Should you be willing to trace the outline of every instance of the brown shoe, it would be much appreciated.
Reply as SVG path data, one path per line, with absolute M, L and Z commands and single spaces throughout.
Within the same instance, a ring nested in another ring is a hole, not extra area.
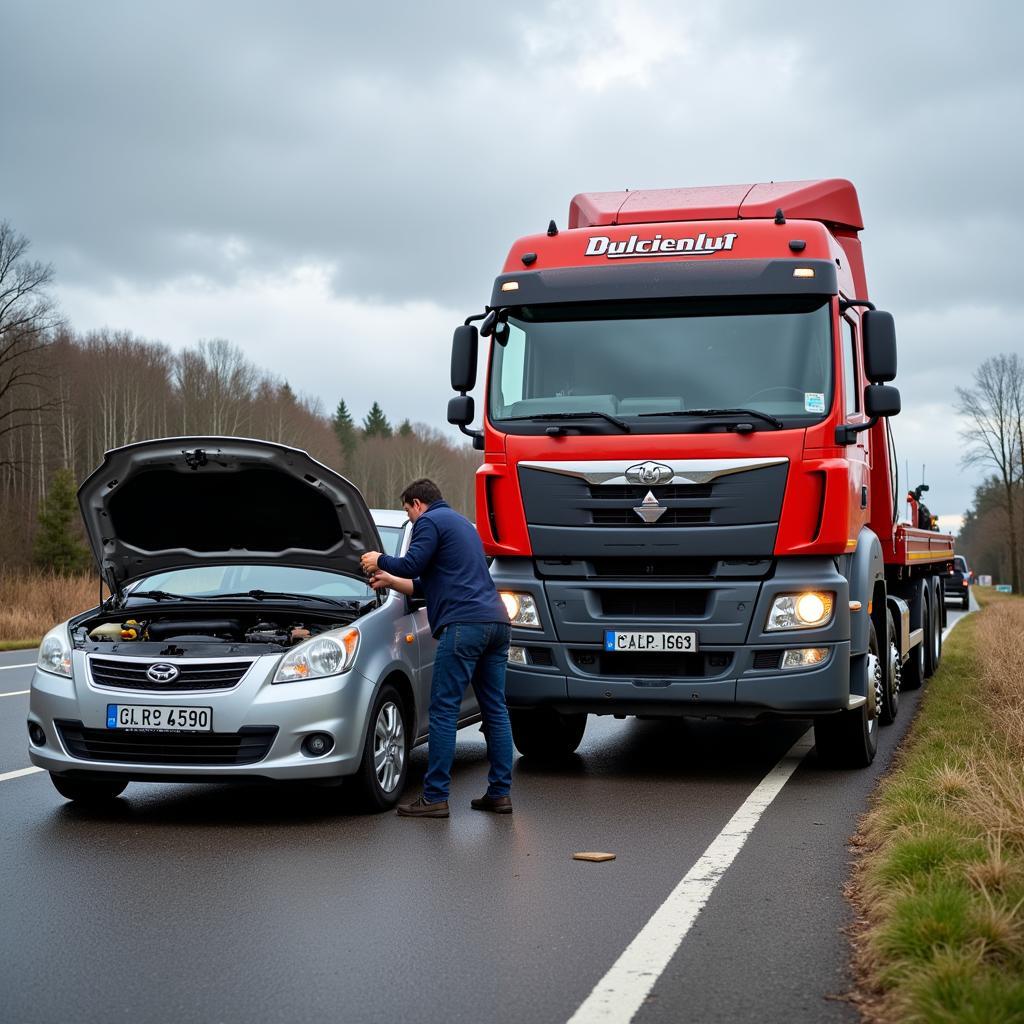
M 398 816 L 428 818 L 449 818 L 449 806 L 447 801 L 428 803 L 421 796 L 410 803 L 397 805 L 397 812 Z
M 482 797 L 471 800 L 471 807 L 474 809 L 499 814 L 509 814 L 513 813 L 512 799 L 508 796 L 502 796 L 496 797 L 486 794 Z

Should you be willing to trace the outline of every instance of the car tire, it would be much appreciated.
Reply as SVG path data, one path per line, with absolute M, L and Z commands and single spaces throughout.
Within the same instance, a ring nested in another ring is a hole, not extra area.
M 902 679 L 902 666 L 901 655 L 896 644 L 896 634 L 895 621 L 891 611 L 887 611 L 887 633 L 886 656 L 883 660 L 884 689 L 880 721 L 882 725 L 891 724 L 897 717 Z
M 402 696 L 394 686 L 386 683 L 378 692 L 371 709 L 363 753 L 358 770 L 348 782 L 356 806 L 371 813 L 388 810 L 396 806 L 405 787 L 411 748 L 408 710 Z
M 101 804 L 116 799 L 126 788 L 129 782 L 120 780 L 70 778 L 51 772 L 50 779 L 57 792 L 66 799 L 83 804 Z
M 517 749 L 522 755 L 539 760 L 560 760 L 574 753 L 581 743 L 586 727 L 587 715 L 583 713 L 562 714 L 548 708 L 535 709 L 510 709 L 509 714 L 513 740 Z
M 970 597 L 969 590 L 966 590 L 962 598 L 962 608 L 964 611 L 968 611 L 970 607 Z
M 816 719 L 814 723 L 815 744 L 819 761 L 829 768 L 864 768 L 872 763 L 877 752 L 879 723 L 883 700 L 883 675 L 876 630 L 872 621 L 869 625 L 869 647 L 866 667 L 869 679 L 869 697 L 859 708 L 845 709 L 835 714 Z

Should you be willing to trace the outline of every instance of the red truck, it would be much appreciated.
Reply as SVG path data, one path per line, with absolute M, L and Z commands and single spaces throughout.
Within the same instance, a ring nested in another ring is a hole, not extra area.
M 567 224 L 515 242 L 485 309 L 454 332 L 448 417 L 485 453 L 477 479 L 477 524 L 514 626 L 506 687 L 516 745 L 523 754 L 554 755 L 577 748 L 589 714 L 813 719 L 819 757 L 834 766 L 867 766 L 875 756 L 879 727 L 897 714 L 900 690 L 918 686 L 939 664 L 944 614 L 942 579 L 952 561 L 952 538 L 897 522 L 902 497 L 888 417 L 900 412 L 893 317 L 868 301 L 858 196 L 850 181 L 828 180 L 576 195 Z M 472 430 L 479 337 L 489 338 L 483 430 Z

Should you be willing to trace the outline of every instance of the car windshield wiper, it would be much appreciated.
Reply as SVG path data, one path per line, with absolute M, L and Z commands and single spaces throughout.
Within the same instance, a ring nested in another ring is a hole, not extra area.
M 196 598 L 186 595 L 182 595 L 168 592 L 161 590 L 144 590 L 140 591 L 131 591 L 126 594 L 125 599 L 139 597 L 151 598 L 157 601 L 168 600 L 172 599 L 177 600 L 195 600 Z
M 296 600 L 313 600 L 348 609 L 361 606 L 361 602 L 357 599 L 340 599 L 322 595 L 271 591 L 255 589 L 243 592 L 224 593 L 204 596 L 202 600 L 213 599 L 250 598 L 257 600 L 279 600 L 283 599 Z
M 767 422 L 777 428 L 783 428 L 783 422 L 772 415 L 754 410 L 742 408 L 722 408 L 718 409 L 710 408 L 708 409 L 674 410 L 640 413 L 639 416 L 661 416 L 707 418 L 719 416 L 739 417 L 744 416 L 755 417 Z
M 606 412 L 594 411 L 583 411 L 579 412 L 566 412 L 544 413 L 523 416 L 507 417 L 500 418 L 507 421 L 540 420 L 572 420 L 595 417 L 602 418 L 618 427 L 624 432 L 631 432 L 631 427 L 623 420 Z

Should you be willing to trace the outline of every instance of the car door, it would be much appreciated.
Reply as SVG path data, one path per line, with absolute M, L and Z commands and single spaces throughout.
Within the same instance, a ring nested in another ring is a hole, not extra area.
M 407 635 L 413 637 L 415 653 L 414 685 L 416 689 L 415 697 L 418 714 L 416 731 L 417 737 L 426 735 L 428 730 L 430 694 L 437 643 L 431 634 L 425 604 L 421 599 L 404 598 L 406 612 L 401 621 L 401 627 Z M 406 554 L 411 541 L 412 525 L 406 522 L 395 554 L 401 557 Z

